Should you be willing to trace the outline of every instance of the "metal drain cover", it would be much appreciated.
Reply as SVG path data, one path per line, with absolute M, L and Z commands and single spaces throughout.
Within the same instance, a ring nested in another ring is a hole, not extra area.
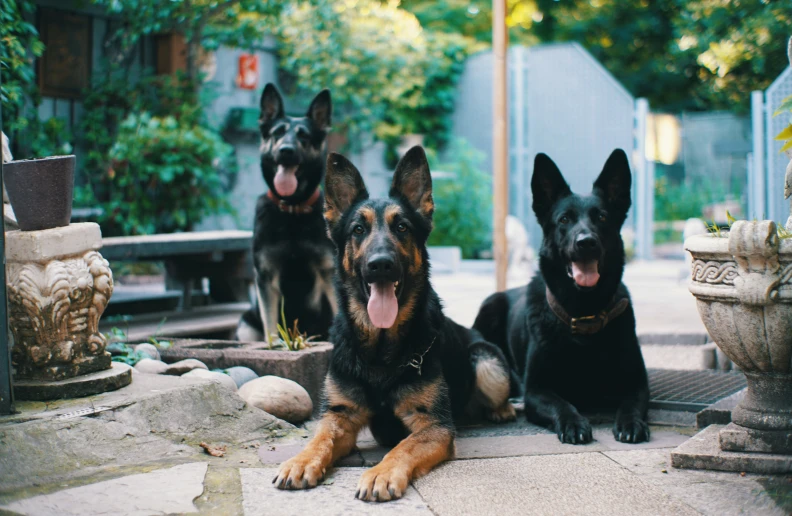
M 97 414 L 111 409 L 110 407 L 104 406 L 95 406 L 97 407 L 84 408 L 58 415 L 55 419 L 59 420 L 70 419 L 78 417 L 88 417 L 93 416 Z
M 741 390 L 746 387 L 746 381 L 744 375 L 739 372 L 725 372 L 710 370 L 686 370 L 648 369 L 650 389 L 649 408 L 677 411 L 697 412 L 706 408 L 710 405 Z

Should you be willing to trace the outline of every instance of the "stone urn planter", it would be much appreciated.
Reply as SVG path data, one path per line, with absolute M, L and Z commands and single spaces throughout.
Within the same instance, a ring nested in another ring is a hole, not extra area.
M 708 429 L 697 436 L 700 449 L 694 450 L 686 443 L 672 453 L 672 463 L 678 467 L 687 467 L 768 473 L 792 471 L 792 239 L 780 239 L 775 222 L 770 221 L 739 221 L 734 223 L 728 233 L 692 236 L 686 240 L 685 247 L 693 256 L 690 291 L 696 297 L 699 313 L 709 333 L 720 348 L 745 373 L 748 388 L 744 398 L 732 413 L 732 423 L 721 429 Z
M 68 226 L 71 218 L 75 164 L 75 155 L 69 155 L 27 160 L 11 161 L 3 165 L 4 181 L 9 199 L 20 228 L 24 231 L 36 231 Z

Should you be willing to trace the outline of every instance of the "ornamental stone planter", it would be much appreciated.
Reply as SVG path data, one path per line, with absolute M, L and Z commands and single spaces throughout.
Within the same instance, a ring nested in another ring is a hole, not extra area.
M 750 222 L 738 221 L 724 235 L 698 235 L 686 240 L 685 247 L 693 256 L 690 291 L 696 297 L 699 313 L 709 333 L 720 348 L 745 374 L 748 388 L 745 397 L 732 412 L 732 423 L 717 431 L 711 427 L 672 452 L 672 463 L 675 467 L 765 473 L 792 472 L 792 239 L 779 239 L 776 225 L 771 221 Z
M 270 375 L 288 379 L 298 383 L 308 392 L 312 400 L 315 414 L 320 412 L 324 381 L 328 370 L 332 344 L 328 343 L 314 343 L 311 347 L 298 351 L 270 350 L 265 342 L 245 343 L 237 341 L 182 339 L 175 339 L 169 349 L 159 350 L 164 362 L 170 363 L 189 358 L 198 359 L 212 369 L 225 369 L 236 366 L 246 366 L 260 376 Z
M 119 388 L 132 382 L 130 368 L 111 364 L 111 356 L 105 349 L 107 342 L 97 327 L 113 291 L 113 277 L 109 264 L 98 251 L 102 244 L 100 227 L 94 223 L 81 223 L 39 231 L 9 231 L 6 235 L 6 248 L 9 328 L 13 337 L 12 357 L 15 396 L 21 400 L 41 400 L 77 397 Z
M 75 155 L 68 155 L 29 160 L 11 161 L 3 165 L 4 181 L 12 208 L 16 216 L 20 229 L 24 231 L 36 231 L 68 226 L 71 218 L 75 164 Z

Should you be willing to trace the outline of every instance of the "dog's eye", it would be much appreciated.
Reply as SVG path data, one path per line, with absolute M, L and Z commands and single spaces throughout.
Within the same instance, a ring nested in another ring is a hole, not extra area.
M 271 131 L 271 136 L 278 138 L 284 135 L 285 133 L 285 127 L 281 125 L 275 128 Z
M 565 216 L 563 216 L 559 219 L 559 223 L 563 225 L 568 224 L 570 220 L 569 221 L 569 217 Z
M 406 232 L 407 230 L 407 226 L 403 223 L 399 223 L 397 226 L 397 231 L 400 232 Z
M 356 224 L 353 228 L 353 232 L 356 234 L 363 234 L 365 230 L 363 226 L 359 224 Z
M 603 213 L 600 213 L 599 216 L 599 221 L 603 223 L 607 221 L 607 215 Z

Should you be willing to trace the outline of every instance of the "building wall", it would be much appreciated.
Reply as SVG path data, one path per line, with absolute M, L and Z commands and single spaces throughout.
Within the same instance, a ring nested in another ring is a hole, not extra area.
M 224 126 L 228 113 L 232 108 L 245 107 L 258 109 L 261 93 L 265 84 L 269 82 L 277 83 L 277 66 L 276 57 L 272 50 L 244 50 L 235 48 L 221 47 L 216 52 L 216 71 L 213 78 L 206 83 L 206 92 L 212 99 L 207 114 L 212 125 L 219 128 Z M 227 136 L 229 142 L 234 146 L 239 170 L 234 187 L 227 197 L 236 213 L 232 215 L 207 217 L 196 229 L 200 230 L 223 229 L 252 229 L 256 200 L 266 191 L 265 183 L 261 174 L 259 152 L 260 138 L 259 134 L 247 135 Z M 244 53 L 255 54 L 259 60 L 259 78 L 258 87 L 254 90 L 246 90 L 238 88 L 235 82 L 239 56 Z M 261 48 L 271 48 L 274 41 L 264 41 Z M 286 98 L 287 109 L 291 109 Z

